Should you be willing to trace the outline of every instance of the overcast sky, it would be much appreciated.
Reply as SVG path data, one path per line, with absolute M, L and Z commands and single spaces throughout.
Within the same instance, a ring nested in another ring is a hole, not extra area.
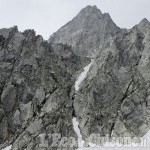
M 150 20 L 150 0 L 0 0 L 0 28 L 4 28 L 10 27 L 16 25 L 18 26 L 20 31 L 22 31 L 26 29 L 33 29 L 35 30 L 37 34 L 41 34 L 46 39 L 48 39 L 51 34 L 57 30 L 62 26 L 69 21 L 75 16 L 76 16 L 81 9 L 88 5 L 97 5 L 98 8 L 104 13 L 104 12 L 108 12 L 114 21 L 119 27 L 126 28 L 130 28 L 141 21 L 144 18 L 148 18 L 146 19 Z

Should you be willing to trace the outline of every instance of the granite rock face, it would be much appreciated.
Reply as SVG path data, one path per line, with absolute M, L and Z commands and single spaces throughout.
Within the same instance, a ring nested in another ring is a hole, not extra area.
M 7 29 L 0 29 L 0 150 L 7 145 L 12 144 L 12 150 L 73 150 L 78 146 L 77 142 L 77 135 L 74 131 L 72 121 L 73 117 L 77 117 L 82 135 L 84 139 L 89 137 L 92 133 L 99 134 L 102 136 L 109 135 L 109 137 L 116 136 L 134 136 L 141 137 L 149 130 L 150 126 L 150 24 L 148 20 L 144 19 L 130 30 L 118 28 L 108 14 L 102 14 L 100 10 L 95 6 L 87 6 L 71 21 L 64 26 L 50 37 L 49 42 L 43 40 L 42 36 L 36 34 L 34 30 L 27 30 L 22 33 L 18 31 L 17 26 Z M 91 63 L 91 58 L 93 58 L 91 67 L 86 77 L 82 83 L 79 90 L 75 91 L 74 86 L 75 82 L 85 66 Z M 75 145 L 72 145 L 73 139 Z
M 115 136 L 125 136 L 134 137 L 132 136 L 140 137 L 144 135 L 149 130 L 150 126 L 150 60 L 150 24 L 145 18 L 138 25 L 127 31 L 121 32 L 111 39 L 106 41 L 99 53 L 94 60 L 90 71 L 87 76 L 75 98 L 74 105 L 75 111 L 78 119 L 80 123 L 80 128 L 84 138 L 86 138 L 93 133 L 103 135 L 101 136 L 109 135 L 110 137 Z
M 61 44 L 57 44 L 49 45 L 40 35 L 36 36 L 35 31 L 31 30 L 27 30 L 22 33 L 18 31 L 17 26 L 9 29 L 1 29 L 0 32 L 0 97 L 0 145 L 8 141 L 13 143 L 12 150 L 40 150 L 42 149 L 47 150 L 50 146 L 52 141 L 52 137 L 48 139 L 48 134 L 52 135 L 53 133 L 61 134 L 60 141 L 62 137 L 73 137 L 77 140 L 77 136 L 73 129 L 72 120 L 73 108 L 72 93 L 74 93 L 74 83 L 84 66 L 91 61 L 87 58 L 82 58 L 73 54 L 71 47 Z M 40 139 L 41 141 L 44 135 L 44 144 L 40 147 Z M 75 149 L 67 147 L 68 150 Z M 50 147 L 53 149 L 58 149 L 55 147 Z
M 103 14 L 102 13 L 96 6 L 87 6 L 86 8 L 82 9 L 78 15 L 76 17 L 61 28 L 49 38 L 49 42 L 52 43 L 63 43 L 72 46 L 74 53 L 81 56 L 87 56 L 93 58 L 99 50 L 103 45 L 104 41 L 112 37 L 117 33 L 121 31 L 115 24 L 107 13 Z

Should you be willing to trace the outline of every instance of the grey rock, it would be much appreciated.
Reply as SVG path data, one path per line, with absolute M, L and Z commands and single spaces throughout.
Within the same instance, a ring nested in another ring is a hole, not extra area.
M 98 52 L 102 46 L 105 40 L 106 40 L 112 37 L 117 33 L 121 31 L 115 24 L 107 13 L 103 14 L 101 12 L 96 6 L 87 6 L 86 8 L 82 9 L 78 15 L 65 25 L 61 28 L 49 38 L 49 42 L 52 43 L 60 43 L 67 44 L 71 46 L 72 46 L 74 53 L 81 56 L 87 56 L 93 58 Z
M 20 104 L 19 108 L 20 110 L 19 114 L 20 120 L 21 123 L 24 128 L 27 124 L 29 119 L 30 120 L 33 116 L 33 109 L 32 104 L 33 103 L 29 102 L 26 104 Z
M 4 140 L 5 141 L 6 141 L 8 137 L 8 126 L 6 118 L 3 118 L 0 122 L 0 134 L 1 132 L 0 137 L 0 144 L 2 144 Z
M 34 30 L 27 30 L 22 33 L 18 31 L 17 26 L 7 29 L 0 29 L 0 122 L 0 149 L 9 144 L 12 144 L 12 150 L 75 150 L 79 144 L 75 143 L 74 147 L 71 147 L 67 140 L 67 147 L 64 143 L 64 137 L 67 138 L 73 137 L 77 142 L 77 135 L 73 128 L 72 119 L 76 116 L 79 122 L 81 133 L 84 139 L 89 137 L 93 133 L 118 137 L 122 136 L 139 137 L 143 136 L 150 128 L 150 43 L 150 24 L 148 20 L 144 19 L 130 30 L 118 28 L 107 13 L 103 14 L 96 6 L 87 6 L 72 20 L 60 29 L 50 37 L 49 42 L 43 40 L 42 36 L 36 34 Z M 90 63 L 92 57 L 93 62 L 87 76 L 81 84 L 79 91 L 75 91 L 74 86 L 75 82 L 85 66 Z M 57 146 L 52 146 L 54 134 L 59 134 L 59 142 Z
M 17 30 L 17 26 L 13 28 L 0 30 L 1 40 L 0 42 L 4 42 L 0 46 L 0 94 L 1 98 L 0 105 L 0 144 L 0 148 L 2 148 L 8 140 L 13 145 L 12 149 L 14 150 L 18 149 L 22 150 L 29 149 L 41 149 L 39 138 L 40 134 L 52 134 L 57 133 L 61 135 L 63 140 L 63 136 L 68 137 L 74 137 L 77 141 L 77 136 L 73 129 L 72 120 L 73 108 L 72 93 L 74 93 L 74 84 L 77 77 L 81 72 L 84 66 L 90 62 L 90 58 L 82 58 L 74 54 L 70 46 L 59 44 L 55 44 L 51 45 L 39 35 L 37 37 L 34 30 L 27 30 L 22 33 Z M 68 150 L 75 149 L 68 146 Z M 51 146 L 50 142 L 48 146 Z
M 149 76 L 150 78 L 149 69 L 149 62 L 150 46 L 148 41 L 150 36 L 149 22 L 144 19 L 140 24 L 132 28 L 131 30 L 119 33 L 112 39 L 106 41 L 103 47 L 100 52 L 96 57 L 93 64 L 87 77 L 82 84 L 80 89 L 75 98 L 74 105 L 76 115 L 80 123 L 80 128 L 84 138 L 90 137 L 88 136 L 94 133 L 98 134 L 98 133 L 104 136 L 108 134 L 110 137 L 115 136 L 134 136 L 141 137 L 149 130 L 150 126 L 149 121 L 150 121 L 149 112 L 150 114 L 149 99 Z
M 3 109 L 0 109 L 0 120 L 1 120 L 5 117 L 5 113 Z
M 16 88 L 12 85 L 8 85 L 2 94 L 1 99 L 1 103 L 2 101 L 3 108 L 6 114 L 11 112 L 13 109 L 16 102 L 16 96 L 17 92 L 16 94 Z
M 15 25 L 14 27 L 7 29 L 9 28 L 6 28 L 0 29 L 0 35 L 2 35 L 6 40 L 8 38 L 10 33 L 13 29 L 17 29 L 17 27 Z
M 20 112 L 21 111 L 17 110 L 16 111 L 13 118 L 14 120 L 14 124 L 18 126 L 22 125 L 21 124 L 21 117 L 20 119 L 21 115 L 20 117 Z

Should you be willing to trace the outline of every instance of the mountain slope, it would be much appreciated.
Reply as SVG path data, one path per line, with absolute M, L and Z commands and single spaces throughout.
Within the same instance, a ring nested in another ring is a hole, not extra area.
M 0 30 L 0 144 L 3 144 L 8 141 L 13 143 L 12 150 L 34 150 L 41 149 L 39 138 L 43 135 L 46 135 L 56 133 L 61 135 L 60 139 L 63 137 L 73 137 L 76 139 L 77 137 L 73 129 L 72 120 L 73 108 L 72 99 L 72 95 L 76 78 L 83 68 L 90 60 L 74 55 L 70 47 L 62 44 L 57 44 L 49 45 L 40 35 L 36 36 L 35 31 L 31 30 L 27 30 L 22 33 L 18 31 L 17 27 L 12 27 L 14 28 Z M 1 150 L 4 145 L 0 145 Z M 46 143 L 41 146 L 47 146 Z M 56 149 L 52 147 L 51 149 Z M 71 150 L 75 148 L 70 148 Z
M 99 50 L 102 46 L 105 40 L 112 37 L 117 33 L 121 31 L 120 30 L 115 24 L 110 17 L 109 14 L 102 14 L 100 10 L 95 6 L 87 6 L 87 7 L 81 10 L 79 14 L 68 23 L 64 26 L 61 28 L 49 38 L 49 42 L 52 43 L 63 43 L 72 46 L 73 50 L 75 54 L 83 56 L 94 57 Z
M 80 90 L 77 94 L 75 98 L 74 105 L 76 114 L 80 124 L 80 128 L 82 133 L 85 138 L 94 133 L 104 136 L 108 134 L 109 137 L 116 136 L 120 137 L 125 136 L 134 137 L 132 136 L 140 137 L 144 135 L 149 130 L 150 126 L 149 122 L 150 122 L 150 69 L 150 22 L 143 20 L 140 24 L 134 27 L 130 30 L 123 33 L 119 33 L 111 40 L 107 40 L 104 45 L 100 52 L 94 60 L 93 64 L 87 77 L 81 86 Z
M 115 25 L 108 14 L 102 14 L 100 10 L 95 6 L 87 6 L 71 21 L 49 38 L 49 43 L 43 40 L 42 36 L 36 34 L 34 30 L 27 30 L 21 33 L 16 26 L 8 29 L 0 29 L 0 150 L 8 145 L 12 144 L 12 150 L 73 150 L 78 146 L 77 135 L 73 127 L 72 119 L 76 117 L 79 123 L 80 135 L 85 141 L 92 134 L 99 134 L 102 136 L 131 137 L 135 136 L 140 137 L 147 133 L 150 127 L 150 24 L 147 19 L 143 19 L 140 23 L 129 30 L 121 30 Z M 84 72 L 79 76 L 84 67 Z M 85 71 L 90 68 L 89 73 Z M 84 80 L 79 84 L 84 77 Z

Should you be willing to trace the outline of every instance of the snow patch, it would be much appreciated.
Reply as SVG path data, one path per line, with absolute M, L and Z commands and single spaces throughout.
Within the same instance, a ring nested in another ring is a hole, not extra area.
M 82 137 L 79 127 L 79 123 L 75 117 L 72 120 L 74 129 L 78 137 L 78 142 L 79 148 L 76 150 L 146 150 L 150 149 L 150 130 L 145 136 L 144 135 L 142 139 L 146 140 L 146 147 L 134 147 L 134 143 L 132 143 L 132 147 L 124 147 L 124 145 L 120 145 L 119 143 L 115 143 L 115 144 L 114 148 L 112 143 L 108 143 L 106 142 L 103 146 L 99 146 L 95 144 L 91 143 L 88 143 L 89 147 L 84 147 L 85 142 L 82 138 Z M 75 90 L 78 91 L 80 87 L 81 82 L 84 80 L 93 62 L 93 60 L 91 60 L 91 62 L 88 66 L 84 67 L 84 70 L 80 75 L 75 83 Z M 6 150 L 8 149 L 3 149 Z
M 75 117 L 72 119 L 74 130 L 76 133 L 78 137 L 78 143 L 79 147 L 84 147 L 84 143 L 86 142 L 82 139 L 82 137 L 79 127 L 79 123 Z
M 1 150 L 11 150 L 12 146 L 12 145 L 9 146 Z
M 78 136 L 78 142 L 79 148 L 76 150 L 146 150 L 150 149 L 150 131 L 141 139 L 146 140 L 146 144 L 148 144 L 144 146 L 146 147 L 136 147 L 136 144 L 134 143 L 133 142 L 131 147 L 128 147 L 128 145 L 124 146 L 126 145 L 122 145 L 118 143 L 117 144 L 116 142 L 114 147 L 113 143 L 106 142 L 103 146 L 99 146 L 95 144 L 91 143 L 88 143 L 89 147 L 84 147 L 84 145 L 85 141 L 82 138 L 82 137 L 79 127 L 79 123 L 76 118 L 73 118 L 72 122 L 73 120 L 73 123 L 74 129 Z
M 84 70 L 80 75 L 75 83 L 75 90 L 78 91 L 79 89 L 79 87 L 81 83 L 85 78 L 92 64 L 93 60 L 91 60 L 91 62 L 88 66 L 84 67 Z

